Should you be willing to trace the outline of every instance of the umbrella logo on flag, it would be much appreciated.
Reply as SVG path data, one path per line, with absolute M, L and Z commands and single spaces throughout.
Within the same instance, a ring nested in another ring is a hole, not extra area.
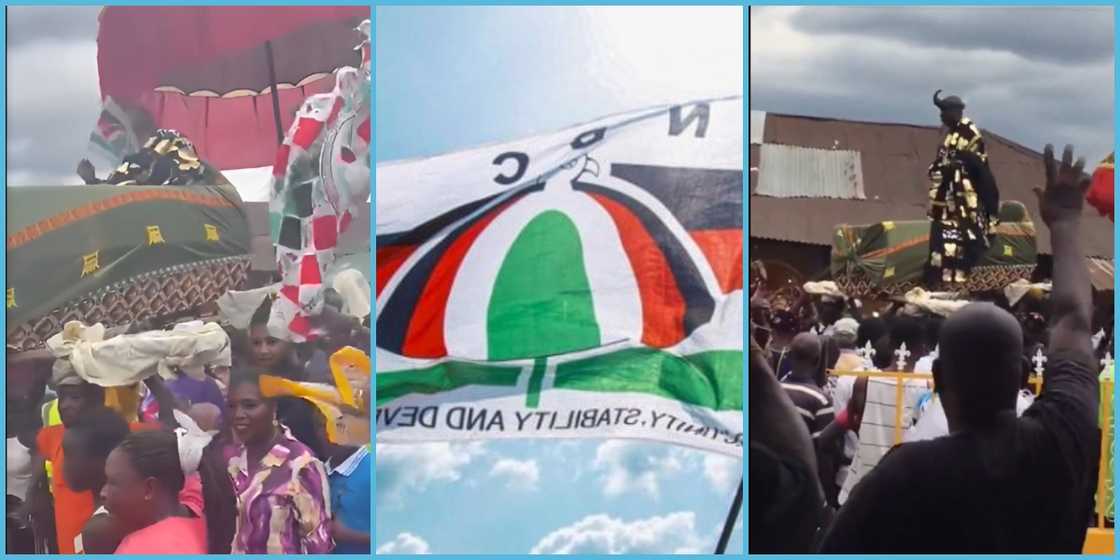
M 537 358 L 591 349 L 629 339 L 649 347 L 666 348 L 679 343 L 713 318 L 719 300 L 741 285 L 741 270 L 737 281 L 717 269 L 713 256 L 728 255 L 723 246 L 733 239 L 741 256 L 742 171 L 678 168 L 602 162 L 582 155 L 532 182 L 457 208 L 408 232 L 417 246 L 394 272 L 379 295 L 378 347 L 401 355 L 420 358 L 454 357 L 492 361 Z M 723 237 L 709 235 L 713 231 L 730 231 Z

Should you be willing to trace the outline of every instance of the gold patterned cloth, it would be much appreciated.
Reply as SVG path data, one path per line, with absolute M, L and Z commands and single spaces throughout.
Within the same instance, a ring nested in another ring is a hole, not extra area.
M 201 160 L 197 154 L 194 145 L 178 131 L 161 129 L 153 136 L 149 138 L 140 151 L 125 157 L 121 165 L 107 178 L 106 182 L 113 185 L 166 185 L 185 186 L 203 184 L 217 185 L 229 183 L 222 174 Z
M 968 118 L 963 118 L 950 128 L 938 149 L 937 157 L 929 167 L 930 186 L 929 191 L 930 204 L 928 214 L 931 221 L 930 250 L 927 281 L 928 285 L 965 283 L 973 265 L 988 247 L 988 234 L 995 230 L 997 208 L 987 208 L 985 202 L 992 203 L 990 197 L 982 196 L 995 188 L 987 163 L 986 147 L 979 128 Z M 998 193 L 994 203 L 998 207 Z

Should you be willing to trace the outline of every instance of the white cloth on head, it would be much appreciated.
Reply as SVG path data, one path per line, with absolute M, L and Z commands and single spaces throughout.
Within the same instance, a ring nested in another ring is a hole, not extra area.
M 971 303 L 970 301 L 963 300 L 949 299 L 950 294 L 934 292 L 929 292 L 919 287 L 915 287 L 907 292 L 904 297 L 905 302 L 927 312 L 946 317 Z
M 48 339 L 46 345 L 56 358 L 68 358 L 76 373 L 88 382 L 105 387 L 132 385 L 156 373 L 167 379 L 174 379 L 176 369 L 198 379 L 205 378 L 204 365 L 231 366 L 230 338 L 218 324 L 195 321 L 176 325 L 171 331 L 155 331 L 117 336 L 104 340 L 97 338 L 97 325 L 87 327 L 76 320 L 65 325 L 62 332 Z
M 1027 294 L 1033 290 L 1037 290 L 1043 292 L 1050 292 L 1052 289 L 1052 282 L 1032 283 L 1023 277 L 1008 285 L 1004 289 L 1004 294 L 1008 301 L 1010 306 L 1013 307 Z
M 813 282 L 809 281 L 803 285 L 803 290 L 810 295 L 814 295 L 836 299 L 843 299 L 845 295 L 834 281 L 827 281 Z
M 173 410 L 174 416 L 180 426 L 175 431 L 180 462 L 184 475 L 189 475 L 197 471 L 205 449 L 212 439 L 214 433 L 209 433 L 202 430 L 189 415 L 179 410 Z
M 250 290 L 240 291 L 230 290 L 217 299 L 220 317 L 235 328 L 244 330 L 249 328 L 252 317 L 267 298 L 278 293 L 280 288 L 280 283 Z

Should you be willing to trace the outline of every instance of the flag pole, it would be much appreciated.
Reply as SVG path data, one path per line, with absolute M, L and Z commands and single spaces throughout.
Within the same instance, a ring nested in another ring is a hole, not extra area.
M 273 53 L 271 41 L 266 41 L 264 45 L 267 59 L 267 66 L 269 75 L 271 96 L 272 96 L 272 105 L 278 145 L 283 144 L 284 134 L 280 111 L 279 98 Z
M 743 481 L 741 477 L 736 494 L 729 511 L 718 543 L 714 554 L 724 554 L 734 526 L 739 516 L 741 506 L 743 490 Z

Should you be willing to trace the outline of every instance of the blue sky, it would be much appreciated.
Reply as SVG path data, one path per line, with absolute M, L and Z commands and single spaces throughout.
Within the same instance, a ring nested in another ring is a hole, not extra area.
M 375 130 L 378 162 L 434 155 L 553 130 L 613 113 L 662 103 L 743 93 L 743 12 L 741 8 L 605 7 L 378 7 L 375 15 L 376 95 Z M 667 445 L 629 441 L 571 440 L 529 440 L 397 446 L 378 445 L 376 541 L 379 553 L 491 553 L 564 552 L 581 553 L 711 553 L 742 471 L 739 460 Z M 728 550 L 742 551 L 741 521 Z

